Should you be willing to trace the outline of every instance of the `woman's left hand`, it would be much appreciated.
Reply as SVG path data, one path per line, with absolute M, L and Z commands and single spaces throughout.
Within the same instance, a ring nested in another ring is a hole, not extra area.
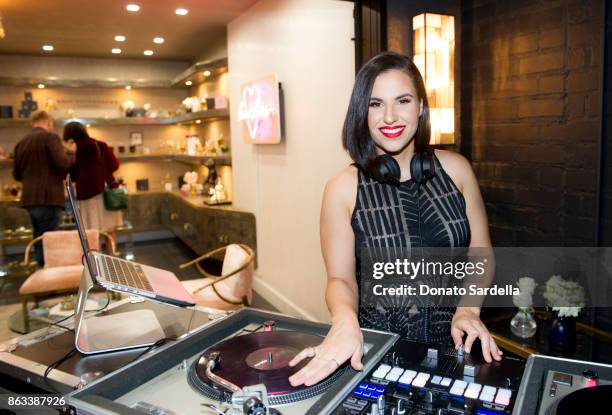
M 483 356 L 486 362 L 489 363 L 494 359 L 500 361 L 503 353 L 498 347 L 495 341 L 484 324 L 482 322 L 479 316 L 479 310 L 467 307 L 458 307 L 453 317 L 451 325 L 451 335 L 454 341 L 455 349 L 459 348 L 463 343 L 465 352 L 470 353 L 474 341 L 478 338 L 480 339 Z M 464 334 L 468 334 L 464 344 L 463 339 Z

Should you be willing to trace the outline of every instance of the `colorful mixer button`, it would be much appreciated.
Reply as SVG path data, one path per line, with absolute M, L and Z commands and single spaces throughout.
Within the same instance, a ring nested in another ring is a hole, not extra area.
M 470 383 L 465 391 L 464 396 L 468 398 L 475 399 L 477 399 L 480 393 L 482 387 L 483 386 L 477 383 Z
M 412 383 L 412 386 L 419 387 L 424 387 L 426 384 L 430 376 L 430 374 L 422 372 L 419 372 L 415 378 Z
M 413 370 L 406 370 L 403 375 L 402 375 L 398 381 L 399 384 L 406 385 L 410 385 L 417 374 L 417 372 Z
M 387 374 L 391 369 L 391 366 L 385 364 L 381 364 L 375 371 L 372 375 L 372 377 L 382 379 L 384 379 Z
M 500 388 L 495 399 L 495 403 L 502 405 L 507 406 L 509 405 L 512 392 L 512 391 L 508 389 L 504 389 Z
M 462 396 L 467 385 L 467 382 L 466 382 L 462 380 L 455 380 L 449 392 L 453 395 Z
M 400 378 L 404 372 L 404 369 L 399 367 L 393 367 L 386 376 L 385 379 L 392 382 L 397 382 Z
M 485 385 L 483 388 L 479 398 L 481 401 L 488 402 L 492 402 L 494 398 L 496 392 L 496 388 L 491 386 Z

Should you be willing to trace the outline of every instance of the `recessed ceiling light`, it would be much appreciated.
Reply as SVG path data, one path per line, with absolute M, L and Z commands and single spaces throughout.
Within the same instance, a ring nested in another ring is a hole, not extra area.
M 37 85 L 39 89 L 44 89 L 45 87 L 45 85 L 41 83 L 42 84 L 39 84 Z
M 153 42 L 157 44 L 161 44 L 164 43 L 165 39 L 162 37 L 155 37 L 154 39 L 153 37 Z
M 51 45 L 43 45 L 42 48 L 44 51 L 53 51 L 54 49 L 55 48 Z
M 189 80 L 185 82 L 186 87 L 187 86 L 191 86 L 192 85 L 192 81 Z
M 205 70 L 203 73 L 203 76 L 207 77 L 211 75 L 211 72 L 209 70 Z
M 194 121 L 197 123 L 195 124 L 201 124 L 202 121 L 198 119 L 199 120 Z
M 175 14 L 182 16 L 186 15 L 190 12 L 187 9 L 183 8 L 178 8 L 175 10 Z
M 140 6 L 136 4 L 129 4 L 126 6 L 126 10 L 130 12 L 138 12 L 140 10 Z
M 116 82 L 117 80 L 117 78 L 111 77 L 106 79 L 110 82 Z
M 49 76 L 48 79 L 54 81 L 60 79 L 56 76 Z
M 153 55 L 155 53 L 151 50 L 146 50 L 142 53 L 144 53 L 144 55 L 149 56 Z
M 129 85 L 126 85 L 125 88 L 126 90 L 130 90 L 133 88 Z
M 89 128 L 91 127 L 91 124 L 86 124 L 86 127 Z
M 122 50 L 118 48 L 114 48 L 110 51 L 114 54 L 119 54 L 123 51 Z
M 127 38 L 123 35 L 116 35 L 114 38 L 115 41 L 120 42 L 124 42 L 126 39 Z

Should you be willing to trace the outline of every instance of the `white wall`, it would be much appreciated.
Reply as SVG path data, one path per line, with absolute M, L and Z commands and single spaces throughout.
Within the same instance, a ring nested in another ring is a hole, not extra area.
M 329 316 L 324 300 L 326 276 L 319 243 L 319 219 L 321 199 L 325 181 L 351 162 L 341 147 L 341 130 L 354 78 L 353 3 L 327 0 L 261 0 L 228 25 L 228 46 L 234 198 L 237 207 L 255 212 L 257 225 L 257 244 L 259 260 L 255 289 L 283 312 L 319 320 L 327 320 Z M 253 145 L 243 143 L 238 117 L 241 84 L 275 73 L 282 84 L 285 100 L 286 141 L 278 145 Z

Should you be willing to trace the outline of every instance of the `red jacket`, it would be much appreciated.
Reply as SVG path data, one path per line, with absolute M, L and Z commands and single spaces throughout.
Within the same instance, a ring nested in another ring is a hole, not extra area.
M 72 179 L 76 184 L 76 194 L 78 200 L 88 199 L 102 193 L 106 183 L 111 187 L 117 187 L 113 174 L 119 167 L 119 163 L 112 150 L 106 143 L 90 138 L 78 140 L 77 145 L 76 161 L 69 171 Z

